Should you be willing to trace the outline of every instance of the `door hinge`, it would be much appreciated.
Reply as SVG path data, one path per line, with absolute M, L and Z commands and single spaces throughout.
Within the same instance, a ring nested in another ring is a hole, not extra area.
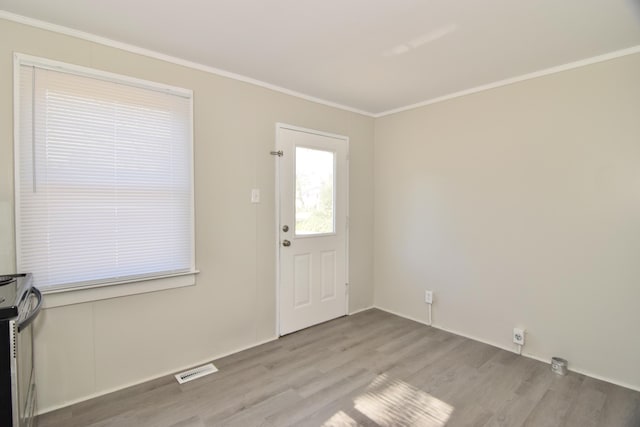
M 349 284 L 350 283 L 345 283 L 345 294 L 348 294 Z
M 270 151 L 270 154 L 274 156 L 282 157 L 283 155 L 283 151 L 281 150 L 277 150 L 279 151 Z

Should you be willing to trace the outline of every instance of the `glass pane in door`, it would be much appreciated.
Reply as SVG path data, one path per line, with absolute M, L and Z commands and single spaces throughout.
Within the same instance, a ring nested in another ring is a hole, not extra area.
M 296 147 L 295 180 L 295 217 L 296 221 L 295 230 L 295 235 L 308 235 L 334 233 L 335 229 L 334 223 L 335 201 L 334 176 L 335 158 L 334 152 L 302 147 Z

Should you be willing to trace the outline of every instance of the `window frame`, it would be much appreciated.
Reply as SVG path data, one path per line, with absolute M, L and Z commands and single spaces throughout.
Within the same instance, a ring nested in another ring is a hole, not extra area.
M 150 292 L 195 285 L 195 275 L 199 273 L 196 267 L 195 238 L 195 182 L 194 159 L 194 127 L 193 94 L 192 90 L 96 69 L 15 52 L 14 57 L 13 81 L 14 147 L 14 186 L 14 234 L 16 270 L 22 253 L 18 236 L 21 218 L 20 207 L 20 195 L 18 188 L 20 181 L 20 156 L 21 152 L 20 117 L 20 71 L 22 66 L 31 66 L 115 83 L 180 96 L 188 99 L 189 111 L 188 135 L 189 151 L 189 173 L 191 177 L 191 196 L 189 202 L 191 206 L 191 264 L 188 271 L 129 278 L 98 283 L 61 285 L 41 289 L 45 297 L 44 304 L 45 308 Z

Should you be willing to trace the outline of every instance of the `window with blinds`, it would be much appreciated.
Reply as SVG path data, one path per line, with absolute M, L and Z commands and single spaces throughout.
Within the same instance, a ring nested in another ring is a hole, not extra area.
M 30 57 L 17 57 L 15 173 L 17 270 L 21 272 L 32 272 L 37 286 L 47 290 L 111 284 L 194 272 L 192 137 L 192 96 L 191 91 Z

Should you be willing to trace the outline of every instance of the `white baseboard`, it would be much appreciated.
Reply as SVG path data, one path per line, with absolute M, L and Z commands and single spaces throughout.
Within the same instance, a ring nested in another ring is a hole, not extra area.
M 371 307 L 394 315 L 400 317 L 420 323 L 426 326 L 434 326 L 432 325 L 428 325 L 426 321 L 426 320 L 415 318 L 392 310 L 377 306 L 373 306 L 375 307 Z
M 579 367 L 577 368 L 569 364 L 569 368 L 568 370 L 594 379 L 602 381 L 625 388 L 639 392 L 640 392 L 640 386 L 633 385 L 623 382 L 605 377 L 600 375 L 594 374 L 587 370 L 583 369 Z M 551 360 L 526 353 L 528 354 L 522 354 L 527 357 L 544 363 L 550 364 Z
M 353 311 L 349 312 L 347 315 L 351 316 L 352 315 L 358 314 L 358 313 L 366 311 L 377 307 L 371 306 L 363 308 Z
M 141 379 L 136 381 L 124 384 L 120 386 L 107 389 L 78 398 L 66 401 L 60 404 L 48 406 L 44 408 L 38 408 L 37 415 L 40 415 L 60 409 L 82 402 L 118 391 L 166 376 L 172 375 L 178 372 L 200 365 L 246 350 L 253 348 L 278 339 L 278 335 L 274 337 L 243 347 L 199 361 L 195 361 L 187 366 L 176 367 L 175 369 L 169 370 L 159 374 Z M 361 312 L 375 308 L 374 306 L 370 306 L 350 312 L 346 315 L 354 315 Z
M 265 340 L 202 360 L 191 363 L 187 366 L 178 367 L 159 374 L 119 386 L 88 395 L 81 398 L 70 400 L 58 405 L 53 405 L 39 410 L 37 415 L 40 415 L 98 397 L 121 390 L 166 376 L 206 363 L 246 350 L 253 348 L 278 339 L 280 337 L 275 336 Z M 412 321 L 457 335 L 498 348 L 502 349 L 506 351 L 515 352 L 515 350 L 485 339 L 447 328 L 441 326 L 437 324 L 428 325 L 425 320 L 416 318 L 385 308 L 373 305 L 369 307 L 363 308 L 349 313 L 348 315 L 353 315 L 371 309 L 377 309 Z M 595 374 L 583 369 L 570 366 L 570 371 L 626 388 L 632 390 L 640 392 L 640 387 Z M 523 352 L 521 355 L 550 365 L 550 360 L 530 353 Z
M 199 361 L 195 361 L 186 366 L 178 367 L 150 377 L 148 377 L 135 381 L 87 395 L 77 399 L 73 399 L 57 405 L 52 405 L 38 410 L 36 415 L 40 415 L 60 409 L 101 396 L 125 389 L 134 386 L 150 381 L 174 374 L 196 366 L 211 362 L 230 355 L 259 346 L 278 339 L 279 337 L 275 336 L 237 349 L 210 357 Z
M 462 332 L 446 328 L 436 324 L 428 325 L 425 320 L 418 319 L 384 308 L 377 306 L 372 307 L 409 320 L 410 320 L 429 326 L 482 343 L 505 350 L 505 351 L 516 352 L 513 348 L 509 348 L 497 343 L 489 341 L 485 339 L 467 334 Z M 569 370 L 573 372 L 606 382 L 632 390 L 640 392 L 640 386 L 630 384 L 595 374 L 581 368 L 577 368 L 569 365 Z M 551 360 L 534 354 L 528 353 L 523 351 L 522 356 L 548 364 L 550 364 Z

